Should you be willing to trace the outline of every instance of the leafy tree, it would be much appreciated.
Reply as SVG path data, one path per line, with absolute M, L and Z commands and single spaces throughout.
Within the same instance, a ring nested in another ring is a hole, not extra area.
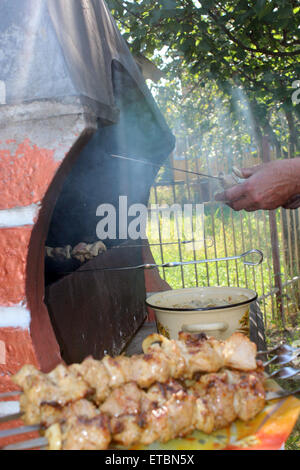
M 227 102 L 231 116 L 240 117 L 241 111 L 246 105 L 251 116 L 252 133 L 260 150 L 263 135 L 267 135 L 280 152 L 281 146 L 279 141 L 275 114 L 283 112 L 289 131 L 289 148 L 293 155 L 299 147 L 297 137 L 300 115 L 299 106 L 292 103 L 293 84 L 300 76 L 300 49 L 299 26 L 300 7 L 296 0 L 259 0 L 255 1 L 241 0 L 220 1 L 206 0 L 201 1 L 185 0 L 161 0 L 157 1 L 143 0 L 134 1 L 108 0 L 109 6 L 133 52 L 142 53 L 164 69 L 170 79 L 183 80 L 185 89 L 193 90 L 215 86 Z

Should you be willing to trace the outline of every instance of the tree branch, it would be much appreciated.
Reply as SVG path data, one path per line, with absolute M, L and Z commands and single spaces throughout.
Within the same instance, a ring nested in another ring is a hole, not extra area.
M 257 47 L 256 49 L 252 47 L 246 45 L 232 34 L 230 30 L 221 22 L 219 17 L 210 10 L 207 11 L 209 15 L 215 22 L 225 33 L 229 38 L 229 39 L 244 50 L 246 50 L 252 53 L 261 53 L 267 55 L 275 57 L 282 57 L 300 55 L 300 49 L 293 51 L 287 52 L 289 51 L 280 51 L 276 52 L 268 50 L 269 49 L 261 48 Z

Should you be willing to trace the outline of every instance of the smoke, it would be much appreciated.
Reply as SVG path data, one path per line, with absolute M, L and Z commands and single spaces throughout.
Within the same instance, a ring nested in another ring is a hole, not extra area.
M 111 157 L 112 154 L 118 154 L 138 159 L 148 160 L 161 165 L 168 156 L 174 147 L 174 140 L 169 130 L 157 117 L 157 109 L 144 94 L 123 67 L 115 61 L 113 67 L 113 80 L 116 105 L 120 111 L 118 122 L 99 128 L 92 138 L 82 151 L 67 178 L 55 208 L 48 235 L 47 246 L 56 246 L 75 245 L 80 242 L 92 243 L 98 240 L 96 229 L 100 219 L 96 209 L 104 203 L 113 206 L 119 212 L 119 206 L 120 196 L 127 196 L 128 207 L 138 204 L 147 205 L 151 187 L 154 182 L 158 169 L 134 162 L 119 160 Z M 107 247 L 124 242 L 124 238 L 106 241 Z M 127 221 L 128 227 L 136 215 L 129 215 Z M 115 230 L 118 234 L 120 220 Z

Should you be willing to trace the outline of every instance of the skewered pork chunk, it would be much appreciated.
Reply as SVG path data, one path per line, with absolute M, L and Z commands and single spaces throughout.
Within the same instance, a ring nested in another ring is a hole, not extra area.
M 195 372 L 213 372 L 218 370 L 225 365 L 225 360 L 223 354 L 223 343 L 211 337 L 209 338 L 204 334 L 197 335 L 181 332 L 179 335 L 178 345 L 182 356 L 185 362 L 185 369 L 183 373 L 183 378 L 192 378 Z
M 148 412 L 144 418 L 144 424 L 139 442 L 144 445 L 148 445 L 155 441 L 166 442 L 177 437 L 182 437 L 192 432 L 195 428 L 195 399 L 193 395 L 189 394 L 176 380 L 171 380 L 165 384 L 156 384 L 151 387 L 147 394 L 152 403 L 152 409 Z
M 251 342 L 247 337 L 240 333 L 235 333 L 225 340 L 223 348 L 223 354 L 225 361 L 226 367 L 234 369 L 247 371 L 256 369 L 256 360 L 257 348 L 255 343 Z
M 195 400 L 193 396 L 188 394 L 180 384 L 174 380 L 170 380 L 167 384 L 158 383 L 152 386 L 147 392 L 141 389 L 134 383 L 127 384 L 113 391 L 109 398 L 100 407 L 101 412 L 107 414 L 110 418 L 110 423 L 114 442 L 121 444 L 127 447 L 138 443 L 146 445 L 158 440 L 162 442 L 166 442 L 174 437 L 186 435 L 194 429 L 193 424 L 193 416 Z
M 194 372 L 202 371 L 205 372 L 215 372 L 223 367 L 227 367 L 239 370 L 254 370 L 256 367 L 256 357 L 257 349 L 255 343 L 251 342 L 245 335 L 237 332 L 233 334 L 223 342 L 212 337 L 207 338 L 205 334 L 193 334 L 180 332 L 178 342 L 182 356 L 186 359 L 187 367 L 192 373 L 188 374 L 190 378 Z
M 102 241 L 98 241 L 92 244 L 88 244 L 83 242 L 79 243 L 73 248 L 69 245 L 62 247 L 45 247 L 45 253 L 46 257 L 61 259 L 71 259 L 72 257 L 78 260 L 82 263 L 91 259 L 106 251 L 106 247 Z
M 106 450 L 109 446 L 111 439 L 109 421 L 107 416 L 101 414 L 92 418 L 86 418 L 82 416 L 75 417 L 71 417 L 63 423 L 61 427 L 62 431 L 62 450 Z
M 13 376 L 13 381 L 22 388 L 24 392 L 20 398 L 20 406 L 21 410 L 24 414 L 23 418 L 26 424 L 31 425 L 42 423 L 42 411 L 44 405 L 50 405 L 57 408 L 62 407 L 71 402 L 74 402 L 86 396 L 90 393 L 90 387 L 83 379 L 77 376 L 69 369 L 62 365 L 58 365 L 54 370 L 47 374 L 40 372 L 33 366 L 29 365 L 25 365 L 18 373 Z
M 45 431 L 45 436 L 48 440 L 48 450 L 104 450 L 108 448 L 111 440 L 111 433 L 110 429 L 109 418 L 103 414 L 89 401 L 82 399 L 65 407 L 61 410 L 57 412 L 56 416 L 52 415 L 55 420 L 53 424 Z
M 64 247 L 45 247 L 45 256 L 47 257 L 61 259 L 71 259 L 71 255 L 72 247 L 69 245 L 68 245 Z
M 226 427 L 238 418 L 244 421 L 248 421 L 255 416 L 264 408 L 265 402 L 264 377 L 262 372 L 255 371 L 248 373 L 233 371 L 226 369 L 218 373 L 205 374 L 189 388 L 189 392 L 197 399 L 197 404 L 198 412 L 196 413 L 197 417 L 196 428 L 203 431 L 208 434 L 215 430 Z
M 77 375 L 79 379 L 83 379 L 90 386 L 93 391 L 94 395 L 94 399 L 97 403 L 101 403 L 109 395 L 110 391 L 110 377 L 104 365 L 100 361 L 96 360 L 91 357 L 87 357 L 81 364 L 73 364 L 69 367 L 71 371 Z
M 258 370 L 246 374 L 242 373 L 237 373 L 233 371 L 227 370 L 228 381 L 232 381 L 236 387 L 234 402 L 234 407 L 237 413 L 238 418 L 246 422 L 248 421 L 261 411 L 265 403 L 264 374 L 262 369 L 258 368 Z
M 42 427 L 47 428 L 55 423 L 64 421 L 73 415 L 84 416 L 88 418 L 93 418 L 99 414 L 99 410 L 92 401 L 83 398 L 76 401 L 68 404 L 64 406 L 59 406 L 51 404 L 45 404 L 41 405 L 42 410 L 41 413 L 41 423 Z
M 140 442 L 141 428 L 142 417 L 147 413 L 151 406 L 150 402 L 147 398 L 145 392 L 138 387 L 135 383 L 131 382 L 113 391 L 106 401 L 100 406 L 100 410 L 109 417 L 110 421 L 111 431 L 114 437 L 115 442 L 126 446 L 130 443 Z

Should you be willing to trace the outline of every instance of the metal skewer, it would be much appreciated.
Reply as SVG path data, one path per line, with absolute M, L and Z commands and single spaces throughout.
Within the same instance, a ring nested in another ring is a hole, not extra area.
M 283 344 L 279 344 L 281 345 L 275 346 L 274 348 L 267 350 L 263 351 L 259 351 L 258 350 L 257 355 L 262 355 L 275 353 L 276 352 L 278 354 L 291 354 L 296 355 L 300 354 L 300 348 L 296 348 L 289 345 Z
M 284 367 L 284 368 L 276 370 L 268 375 L 269 378 L 275 377 L 281 379 L 286 379 L 294 377 L 300 374 L 300 369 L 296 369 L 292 367 Z
M 171 166 L 167 166 L 163 164 L 162 165 L 147 161 L 133 158 L 130 157 L 113 154 L 111 154 L 111 157 L 129 161 L 134 161 L 132 162 L 140 163 L 153 167 L 161 168 L 163 166 L 167 169 L 175 171 L 180 171 L 186 173 L 192 174 L 197 176 L 206 177 L 210 178 L 217 179 L 220 181 L 223 181 L 223 178 L 219 176 L 215 176 L 208 174 L 196 172 L 195 171 L 178 168 L 173 167 Z
M 5 423 L 9 421 L 12 421 L 19 420 L 22 416 L 21 412 L 17 412 L 19 413 L 9 414 L 11 415 L 5 415 L 0 417 L 0 424 Z M 1 436 L 1 432 L 3 431 L 0 431 L 0 438 Z
M 134 266 L 108 267 L 89 269 L 79 269 L 73 273 L 79 273 L 101 271 L 124 271 L 136 269 L 143 269 L 166 268 L 170 268 L 175 267 L 192 265 L 213 262 L 225 261 L 243 259 L 243 264 L 250 266 L 256 266 L 261 264 L 263 260 L 263 254 L 260 250 L 256 249 L 252 249 L 240 255 L 232 256 L 231 257 L 217 258 L 198 260 L 187 261 L 177 262 L 169 262 L 161 264 L 143 264 Z M 255 262 L 245 260 L 245 258 L 251 254 L 259 254 L 259 260 Z
M 20 395 L 23 392 L 19 391 L 9 391 L 11 392 L 0 393 L 0 399 L 2 398 L 6 398 Z
M 274 364 L 285 365 L 293 361 L 298 358 L 298 354 L 293 355 L 289 354 L 281 354 L 283 355 L 278 355 L 274 356 L 269 360 L 263 363 L 263 366 L 266 367 L 271 364 Z
M 207 240 L 211 242 L 212 243 L 209 247 L 209 248 L 213 246 L 214 244 L 213 238 L 209 237 L 205 239 L 195 240 L 181 240 L 173 242 L 165 242 L 155 243 L 141 244 L 127 245 L 121 246 L 123 245 L 117 246 L 113 246 L 108 249 L 126 249 L 131 248 L 150 247 L 159 246 L 180 245 L 185 245 L 194 243 L 195 244 L 206 241 Z
M 40 437 L 39 438 L 31 439 L 32 440 L 23 441 L 13 444 L 8 445 L 2 448 L 1 450 L 13 450 L 11 451 L 18 450 L 23 450 L 38 449 L 42 450 L 44 448 L 48 445 L 48 442 L 46 438 Z

